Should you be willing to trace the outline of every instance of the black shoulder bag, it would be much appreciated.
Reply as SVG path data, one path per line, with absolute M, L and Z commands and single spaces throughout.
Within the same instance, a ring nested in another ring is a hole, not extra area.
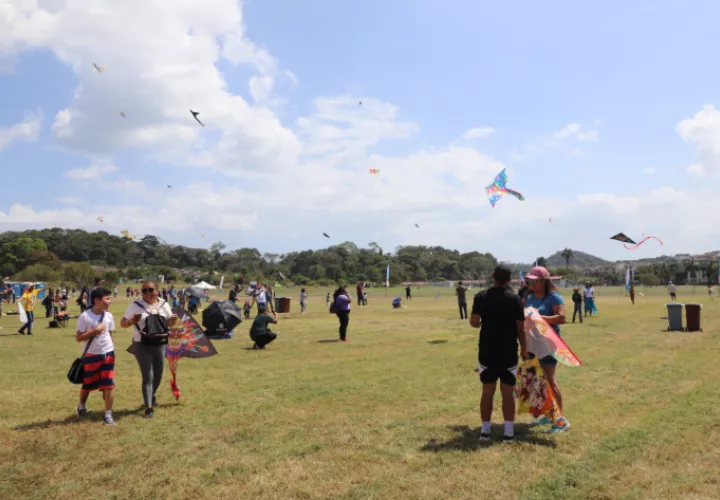
M 95 337 L 95 335 L 89 339 L 85 348 L 82 356 L 74 361 L 67 375 L 69 381 L 74 384 L 82 384 L 84 379 L 84 368 L 83 364 L 82 359 L 86 354 L 91 344 Z M 103 312 L 98 323 L 99 324 L 103 323 L 105 313 Z

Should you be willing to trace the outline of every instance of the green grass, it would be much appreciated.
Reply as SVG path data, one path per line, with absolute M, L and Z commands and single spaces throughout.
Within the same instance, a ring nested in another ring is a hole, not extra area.
M 307 315 L 297 312 L 297 289 L 278 289 L 293 298 L 293 312 L 280 318 L 280 338 L 264 352 L 249 351 L 248 324 L 243 322 L 232 340 L 213 341 L 221 355 L 203 360 L 181 359 L 177 379 L 184 396 L 181 403 L 174 402 L 165 379 L 159 397 L 161 405 L 152 421 L 141 418 L 140 376 L 134 358 L 126 353 L 132 331 L 120 330 L 116 335 L 116 428 L 100 425 L 102 401 L 93 393 L 88 403 L 95 416 L 79 423 L 73 415 L 78 391 L 64 377 L 79 349 L 73 338 L 74 328 L 47 330 L 47 319 L 38 319 L 34 337 L 11 335 L 20 325 L 16 317 L 1 317 L 0 343 L 0 498 L 74 499 L 79 498 L 183 498 L 500 499 L 708 499 L 720 497 L 717 472 L 720 411 L 718 403 L 718 300 L 709 300 L 704 287 L 678 289 L 680 301 L 703 303 L 703 332 L 667 332 L 664 288 L 651 289 L 632 306 L 620 288 L 598 288 L 599 315 L 581 324 L 564 326 L 563 335 L 585 365 L 579 368 L 559 367 L 558 376 L 573 429 L 565 435 L 549 436 L 527 425 L 531 419 L 519 415 L 517 427 L 525 439 L 516 445 L 478 443 L 480 386 L 475 373 L 478 334 L 459 318 L 452 290 L 418 289 L 405 310 L 391 310 L 390 299 L 401 290 L 370 290 L 370 306 L 352 310 L 348 345 L 329 341 L 337 337 L 337 319 L 326 312 L 323 289 L 313 290 Z M 117 319 L 127 305 L 123 297 L 112 306 Z M 494 423 L 502 423 L 497 401 Z

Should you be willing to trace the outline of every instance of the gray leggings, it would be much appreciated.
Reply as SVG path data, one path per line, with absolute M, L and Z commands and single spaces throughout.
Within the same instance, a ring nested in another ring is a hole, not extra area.
M 142 382 L 141 389 L 146 407 L 152 407 L 154 396 L 161 383 L 164 368 L 165 350 L 166 345 L 153 346 L 145 345 L 140 342 L 135 342 L 134 345 L 135 356 L 139 365 L 142 377 Z

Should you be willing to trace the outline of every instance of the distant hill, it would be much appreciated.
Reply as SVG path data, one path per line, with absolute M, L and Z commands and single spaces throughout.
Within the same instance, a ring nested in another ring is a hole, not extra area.
M 571 261 L 571 266 L 582 268 L 587 268 L 611 264 L 611 262 L 578 250 L 573 250 L 574 255 Z M 548 267 L 555 268 L 565 267 L 566 263 L 561 254 L 563 252 L 559 251 L 547 258 Z

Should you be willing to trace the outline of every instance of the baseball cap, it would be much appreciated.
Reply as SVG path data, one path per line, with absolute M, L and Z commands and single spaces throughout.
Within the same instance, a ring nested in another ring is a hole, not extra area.
M 527 279 L 534 280 L 550 278 L 550 274 L 548 270 L 544 267 L 540 266 L 536 266 L 524 277 Z

